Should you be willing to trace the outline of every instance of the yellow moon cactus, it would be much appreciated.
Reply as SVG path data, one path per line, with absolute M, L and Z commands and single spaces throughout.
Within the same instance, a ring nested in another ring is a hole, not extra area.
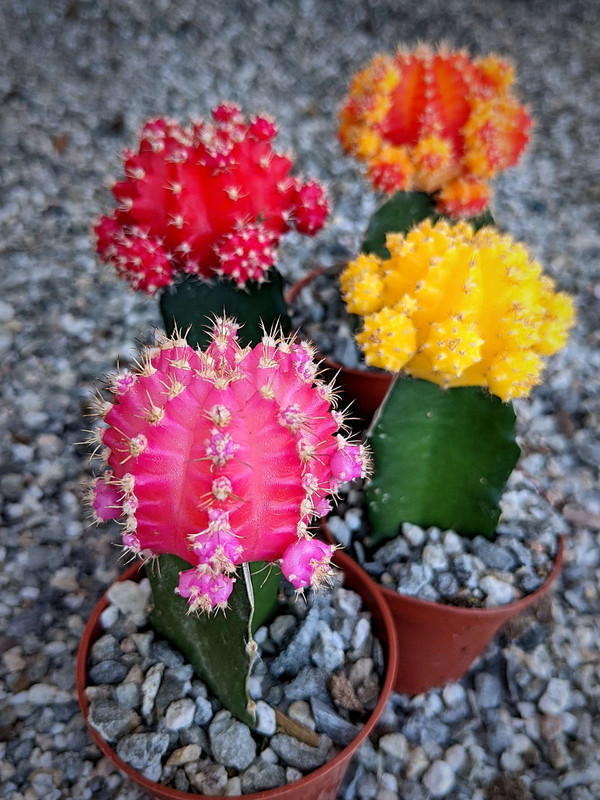
M 451 224 L 426 220 L 406 234 L 388 234 L 385 244 L 391 255 L 388 260 L 372 255 L 362 255 L 348 265 L 340 277 L 343 296 L 349 312 L 363 316 L 363 327 L 357 336 L 368 365 L 425 379 L 444 387 L 482 386 L 505 401 L 526 395 L 540 381 L 544 358 L 563 348 L 574 319 L 573 301 L 567 294 L 555 291 L 553 279 L 542 274 L 542 266 L 530 257 L 524 246 L 490 228 L 483 228 L 476 233 L 468 223 Z

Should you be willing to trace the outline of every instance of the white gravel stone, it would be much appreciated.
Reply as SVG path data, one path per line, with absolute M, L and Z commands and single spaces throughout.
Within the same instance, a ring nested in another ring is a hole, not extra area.
M 142 686 L 142 708 L 141 706 L 142 715 L 146 718 L 150 716 L 153 710 L 154 704 L 161 682 L 165 667 L 163 663 L 159 662 L 151 667 L 146 674 Z
M 433 762 L 422 778 L 422 782 L 425 787 L 430 793 L 432 797 L 445 797 L 451 790 L 454 784 L 455 778 L 452 768 L 444 761 L 437 760 Z
M 548 683 L 545 691 L 538 702 L 538 708 L 542 713 L 558 715 L 565 711 L 570 707 L 571 697 L 571 690 L 569 682 L 566 679 L 552 678 Z
M 381 737 L 379 741 L 379 749 L 397 762 L 404 762 L 408 756 L 409 748 L 407 738 L 400 732 L 387 734 Z
M 137 625 L 144 625 L 148 618 L 148 610 L 151 597 L 151 588 L 148 579 L 144 578 L 141 582 L 129 581 L 120 581 L 115 583 L 108 589 L 107 594 L 109 601 L 115 605 L 125 616 L 130 617 Z
M 492 575 L 487 575 L 480 580 L 481 589 L 486 593 L 486 607 L 495 607 L 507 604 L 513 601 L 516 596 L 516 589 L 511 584 Z
M 171 703 L 167 709 L 165 716 L 165 723 L 168 729 L 174 731 L 180 730 L 189 727 L 192 723 L 196 709 L 196 703 L 190 698 L 182 698 Z
M 444 754 L 444 760 L 450 767 L 454 773 L 459 773 L 464 767 L 467 761 L 467 752 L 463 745 L 459 744 L 455 744 L 447 749 Z
M 210 742 L 213 754 L 217 761 L 224 766 L 242 770 L 247 768 L 252 762 L 256 755 L 256 745 L 248 727 L 233 717 L 229 711 L 221 710 L 213 719 L 209 727 Z
M 256 732 L 268 736 L 274 735 L 276 728 L 276 719 L 275 712 L 272 707 L 265 702 L 261 700 L 256 703 Z M 264 751 L 262 756 L 264 759 Z
M 425 531 L 418 526 L 407 523 L 406 522 L 402 527 L 402 535 L 412 546 L 417 547 L 421 546 L 425 540 L 426 536 Z

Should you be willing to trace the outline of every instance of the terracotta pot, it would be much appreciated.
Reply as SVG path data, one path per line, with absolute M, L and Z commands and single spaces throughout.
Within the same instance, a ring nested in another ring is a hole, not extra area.
M 349 368 L 329 357 L 321 354 L 316 357 L 321 359 L 326 367 L 337 377 L 336 383 L 343 391 L 347 402 L 353 401 L 352 410 L 363 421 L 368 424 L 383 400 L 388 389 L 393 376 L 389 373 L 382 371 L 367 369 L 355 369 Z M 286 293 L 286 301 L 288 305 L 292 305 L 299 292 L 316 278 L 328 272 L 336 274 L 340 271 L 340 267 L 335 266 L 330 268 L 321 267 L 312 271 L 301 280 L 294 284 Z
M 378 703 L 356 738 L 334 758 L 326 764 L 298 781 L 278 788 L 244 795 L 244 800 L 335 800 L 339 786 L 355 752 L 373 728 L 383 710 L 392 690 L 397 664 L 398 649 L 395 626 L 389 610 L 376 587 L 353 561 L 342 553 L 337 552 L 334 559 L 338 567 L 345 573 L 347 586 L 360 594 L 367 609 L 371 612 L 374 628 L 384 647 L 387 662 L 385 677 Z M 193 800 L 201 796 L 208 800 L 218 800 L 213 796 L 183 792 L 162 785 L 147 779 L 119 758 L 111 746 L 90 725 L 88 719 L 88 703 L 85 692 L 88 659 L 91 647 L 103 632 L 99 620 L 100 615 L 109 603 L 105 594 L 95 608 L 85 628 L 78 653 L 76 675 L 78 697 L 83 716 L 92 737 L 104 755 L 112 761 L 119 770 L 140 786 L 151 796 L 160 800 Z M 143 575 L 143 566 L 136 562 L 118 580 L 137 580 Z
M 557 557 L 552 571 L 540 588 L 534 592 L 512 603 L 494 608 L 464 608 L 415 598 L 383 587 L 367 575 L 368 579 L 384 598 L 395 621 L 398 647 L 398 665 L 394 687 L 395 692 L 415 695 L 460 679 L 474 661 L 485 649 L 502 625 L 536 602 L 548 591 L 560 572 L 563 559 L 564 539 L 560 536 Z M 324 521 L 322 525 L 327 541 L 334 543 L 332 535 Z

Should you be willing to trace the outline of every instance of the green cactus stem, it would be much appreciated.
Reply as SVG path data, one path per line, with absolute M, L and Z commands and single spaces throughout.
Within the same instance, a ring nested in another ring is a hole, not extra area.
M 436 212 L 436 201 L 433 195 L 423 192 L 410 192 L 398 191 L 375 211 L 371 218 L 362 246 L 362 252 L 368 254 L 373 253 L 383 258 L 389 258 L 390 254 L 385 245 L 385 238 L 388 233 L 406 233 L 415 225 L 427 218 L 431 219 L 432 223 L 442 218 L 450 219 Z M 482 214 L 467 221 L 473 226 L 475 231 L 486 225 L 495 225 L 491 212 L 487 210 Z
M 210 342 L 209 319 L 224 313 L 243 321 L 238 337 L 241 345 L 254 345 L 261 341 L 263 333 L 261 322 L 268 332 L 277 321 L 281 324 L 284 334 L 288 334 L 292 327 L 283 295 L 283 278 L 276 270 L 271 270 L 267 282 L 248 281 L 245 289 L 241 289 L 232 280 L 215 278 L 208 280 L 190 276 L 164 289 L 160 299 L 160 309 L 167 333 L 172 336 L 176 325 L 181 332 L 189 331 L 186 338 L 191 346 L 205 348 Z
M 515 440 L 515 414 L 511 405 L 477 387 L 457 387 L 444 390 L 430 381 L 399 377 L 394 382 L 370 429 L 368 437 L 373 453 L 374 478 L 367 488 L 368 514 L 372 531 L 372 545 L 396 536 L 402 523 L 409 522 L 425 527 L 436 526 L 468 536 L 481 534 L 492 538 L 500 517 L 499 501 L 507 480 L 519 457 L 520 449 Z
M 264 563 L 258 562 L 243 567 L 230 595 L 227 612 L 210 615 L 188 614 L 188 602 L 174 591 L 178 585 L 180 572 L 190 568 L 190 564 L 176 556 L 164 554 L 146 571 L 152 587 L 154 607 L 150 619 L 155 630 L 170 641 L 188 660 L 216 697 L 241 721 L 253 728 L 256 724 L 253 704 L 247 690 L 247 683 L 252 667 L 256 646 L 251 634 L 269 619 L 276 608 L 280 574 L 276 569 L 265 579 Z M 260 589 L 260 599 L 254 600 L 255 589 Z M 247 579 L 251 574 L 251 583 L 247 586 Z

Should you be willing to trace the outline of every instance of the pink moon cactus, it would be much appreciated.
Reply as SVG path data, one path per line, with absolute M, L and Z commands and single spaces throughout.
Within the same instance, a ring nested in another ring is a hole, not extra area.
M 143 353 L 138 372 L 116 374 L 111 383 L 115 403 L 102 403 L 99 410 L 106 426 L 100 433 L 108 469 L 96 480 L 92 503 L 99 520 L 122 519 L 124 546 L 133 553 L 151 556 L 174 554 L 194 565 L 181 573 L 178 592 L 188 600 L 191 611 L 225 608 L 235 577 L 236 567 L 247 561 L 280 562 L 284 576 L 298 589 L 322 583 L 330 573 L 331 547 L 311 538 L 309 523 L 330 509 L 328 497 L 335 494 L 341 482 L 367 474 L 368 457 L 362 445 L 350 442 L 344 435 L 344 415 L 334 410 L 335 396 L 332 387 L 319 379 L 310 345 L 266 334 L 254 348 L 241 348 L 237 340 L 237 323 L 224 317 L 214 321 L 211 342 L 205 351 L 191 349 L 184 338 L 164 339 Z

